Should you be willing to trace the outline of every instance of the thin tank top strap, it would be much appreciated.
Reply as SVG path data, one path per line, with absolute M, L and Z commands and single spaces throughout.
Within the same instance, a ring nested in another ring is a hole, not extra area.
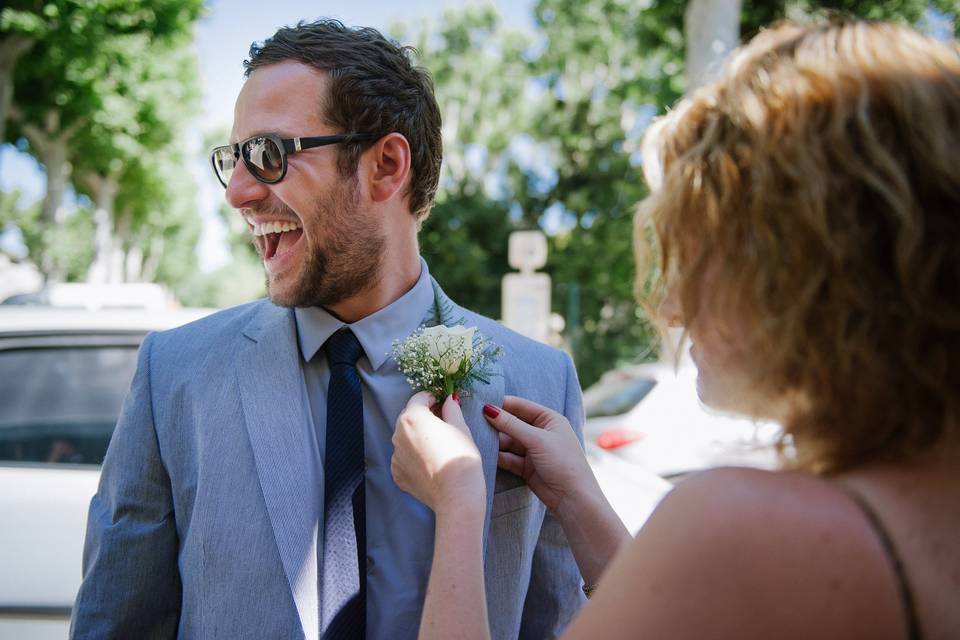
M 848 494 L 864 515 L 877 536 L 892 568 L 895 576 L 906 624 L 906 631 L 908 640 L 922 640 L 922 634 L 916 609 L 914 596 L 900 556 L 892 539 L 875 510 L 863 496 L 849 487 L 840 487 Z

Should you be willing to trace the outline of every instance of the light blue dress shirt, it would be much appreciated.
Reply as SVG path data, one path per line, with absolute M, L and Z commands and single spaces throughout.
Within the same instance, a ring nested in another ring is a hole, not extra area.
M 429 575 L 422 570 L 431 563 L 434 532 L 434 514 L 421 503 L 397 487 L 391 476 L 392 437 L 396 420 L 413 392 L 389 354 L 394 340 L 406 338 L 432 315 L 434 292 L 426 263 L 421 258 L 421 273 L 414 287 L 390 305 L 352 324 L 345 324 L 320 307 L 295 308 L 295 316 L 304 374 L 322 460 L 325 446 L 326 398 L 330 372 L 321 348 L 330 336 L 344 326 L 350 327 L 362 346 L 364 354 L 357 363 L 363 395 L 365 460 L 367 573 L 367 638 L 416 638 Z M 317 588 L 323 589 L 321 574 Z

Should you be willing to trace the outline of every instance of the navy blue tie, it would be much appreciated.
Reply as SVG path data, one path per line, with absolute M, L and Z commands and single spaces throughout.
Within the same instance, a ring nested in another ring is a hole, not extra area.
M 366 613 L 366 583 L 364 452 L 362 390 L 356 363 L 363 351 L 359 342 L 349 329 L 343 328 L 326 340 L 324 348 L 330 370 L 327 401 L 326 442 L 324 467 L 325 519 L 323 562 L 323 584 L 321 598 L 321 637 L 325 640 L 364 638 Z

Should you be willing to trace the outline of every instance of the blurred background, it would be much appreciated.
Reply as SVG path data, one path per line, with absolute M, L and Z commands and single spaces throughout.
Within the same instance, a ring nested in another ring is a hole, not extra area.
M 585 386 L 620 364 L 656 359 L 650 331 L 634 301 L 631 215 L 646 191 L 639 172 L 638 143 L 649 121 L 673 103 L 737 42 L 776 20 L 832 8 L 867 17 L 904 20 L 943 37 L 954 33 L 957 2 L 946 0 L 742 0 L 681 1 L 659 0 L 502 0 L 496 3 L 460 3 L 438 0 L 321 3 L 279 0 L 264 4 L 197 0 L 5 0 L 0 23 L 0 300 L 56 283 L 160 283 L 181 306 L 224 307 L 264 295 L 262 272 L 239 217 L 224 205 L 223 192 L 209 168 L 208 149 L 227 141 L 234 102 L 243 80 L 241 64 L 251 42 L 270 36 L 277 27 L 321 15 L 341 18 L 346 24 L 374 26 L 419 49 L 418 61 L 432 72 L 444 120 L 445 162 L 437 204 L 421 235 L 424 255 L 450 296 L 489 316 L 501 317 L 501 277 L 508 272 L 507 237 L 514 230 L 540 229 L 547 235 L 552 309 L 563 321 L 551 324 L 575 359 Z
M 78 582 L 86 510 L 144 335 L 265 294 L 262 270 L 239 215 L 228 208 L 209 164 L 209 149 L 227 142 L 248 46 L 299 20 L 334 16 L 349 25 L 372 26 L 417 49 L 417 62 L 432 72 L 444 121 L 444 165 L 436 204 L 419 237 L 432 273 L 454 300 L 569 351 L 586 390 L 586 451 L 606 493 L 631 530 L 637 529 L 672 482 L 699 468 L 730 463 L 773 467 L 777 426 L 709 413 L 697 403 L 696 372 L 688 362 L 675 369 L 633 297 L 632 213 L 645 195 L 638 145 L 651 120 L 711 75 L 732 48 L 772 22 L 835 12 L 908 23 L 939 38 L 956 37 L 958 0 L 512 0 L 460 3 L 443 0 L 316 2 L 276 0 L 266 3 L 190 0 L 4 0 L 0 5 L 0 522 L 0 637 L 63 637 Z

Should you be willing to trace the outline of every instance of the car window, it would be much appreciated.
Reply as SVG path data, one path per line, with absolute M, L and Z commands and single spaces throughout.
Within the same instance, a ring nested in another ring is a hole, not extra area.
M 95 346 L 15 349 L 0 351 L 0 462 L 101 464 L 118 417 L 122 402 L 135 372 L 137 353 L 136 346 Z
M 655 379 L 644 377 L 634 377 L 623 380 L 618 380 L 611 382 L 605 382 L 593 386 L 584 393 L 584 406 L 587 418 L 611 416 L 622 414 L 630 410 L 646 396 L 657 384 Z

